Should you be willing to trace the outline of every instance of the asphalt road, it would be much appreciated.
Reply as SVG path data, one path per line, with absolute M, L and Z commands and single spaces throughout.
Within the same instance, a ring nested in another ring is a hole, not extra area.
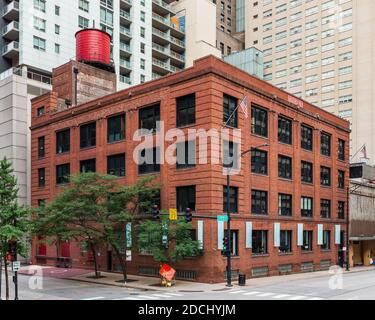
M 234 286 L 231 290 L 224 287 L 218 291 L 192 292 L 173 290 L 169 291 L 143 290 L 79 282 L 71 280 L 51 278 L 43 278 L 42 288 L 33 288 L 34 283 L 30 283 L 30 276 L 19 275 L 19 298 L 25 300 L 142 300 L 222 300 L 345 300 L 375 300 L 375 269 L 371 271 L 350 273 L 333 277 L 329 273 L 316 277 L 308 275 L 302 280 L 300 275 L 295 277 L 291 276 L 283 278 L 282 277 L 270 278 L 262 284 L 250 285 L 243 287 Z M 11 290 L 11 299 L 14 299 L 14 287 L 10 276 Z M 1 291 L 4 299 L 4 280 Z

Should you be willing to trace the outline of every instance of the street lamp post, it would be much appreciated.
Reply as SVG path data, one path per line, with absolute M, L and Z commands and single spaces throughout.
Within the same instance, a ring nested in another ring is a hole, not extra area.
M 227 200 L 226 198 L 227 204 L 226 203 L 227 222 L 227 226 L 226 235 L 228 243 L 227 254 L 227 287 L 232 287 L 232 282 L 231 284 L 232 279 L 231 260 L 231 250 L 232 246 L 231 233 L 231 222 L 230 201 L 230 171 L 231 167 L 235 164 L 234 163 L 233 161 L 232 163 L 227 165 L 227 182 L 226 191 Z M 240 158 L 241 158 L 245 155 L 253 150 L 262 147 L 267 147 L 270 145 L 268 144 L 264 144 L 257 146 L 253 147 L 248 150 L 245 151 L 240 154 Z

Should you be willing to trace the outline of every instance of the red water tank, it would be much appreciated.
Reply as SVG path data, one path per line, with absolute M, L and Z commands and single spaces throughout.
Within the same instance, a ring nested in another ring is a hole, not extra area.
M 92 63 L 97 64 L 110 65 L 111 61 L 110 56 L 110 46 L 111 36 L 107 33 L 101 30 L 95 29 L 84 29 L 76 32 L 76 57 L 77 61 L 85 63 Z

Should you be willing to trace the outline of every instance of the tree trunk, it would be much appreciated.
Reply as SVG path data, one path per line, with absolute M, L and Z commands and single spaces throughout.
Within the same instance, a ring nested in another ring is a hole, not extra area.
M 116 255 L 119 261 L 122 268 L 123 280 L 125 284 L 128 281 L 127 276 L 127 264 L 126 257 L 124 260 L 123 256 L 116 247 L 117 246 L 113 246 Z
M 3 258 L 4 262 L 5 278 L 5 282 L 6 296 L 6 300 L 9 300 L 9 285 L 8 272 L 7 259 L 7 255 L 4 255 Z
M 98 266 L 97 261 L 97 257 L 95 245 L 92 243 L 89 245 L 91 246 L 91 250 L 93 254 L 94 261 L 95 277 L 98 278 L 99 278 Z

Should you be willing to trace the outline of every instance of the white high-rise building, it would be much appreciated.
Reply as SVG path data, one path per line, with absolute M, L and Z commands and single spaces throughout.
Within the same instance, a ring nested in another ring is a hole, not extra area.
M 12 161 L 19 184 L 21 203 L 28 203 L 30 198 L 30 172 L 29 161 L 31 152 L 29 131 L 30 115 L 30 99 L 51 89 L 51 70 L 76 58 L 76 48 L 75 33 L 84 28 L 99 28 L 109 33 L 112 37 L 112 57 L 117 77 L 117 88 L 121 89 L 151 80 L 191 66 L 194 60 L 208 54 L 221 55 L 216 46 L 216 14 L 216 7 L 210 0 L 31 0 L 0 0 L 0 158 L 6 157 Z
M 375 32 L 373 26 L 375 22 L 375 1 L 370 0 L 255 0 L 245 2 L 245 6 L 238 6 L 237 20 L 241 22 L 245 16 L 245 34 L 246 48 L 255 46 L 264 53 L 264 79 L 289 92 L 350 121 L 352 125 L 351 146 L 352 161 L 359 161 L 365 154 L 359 151 L 365 143 L 368 155 L 375 164 L 375 103 L 373 97 L 375 90 L 375 54 Z

